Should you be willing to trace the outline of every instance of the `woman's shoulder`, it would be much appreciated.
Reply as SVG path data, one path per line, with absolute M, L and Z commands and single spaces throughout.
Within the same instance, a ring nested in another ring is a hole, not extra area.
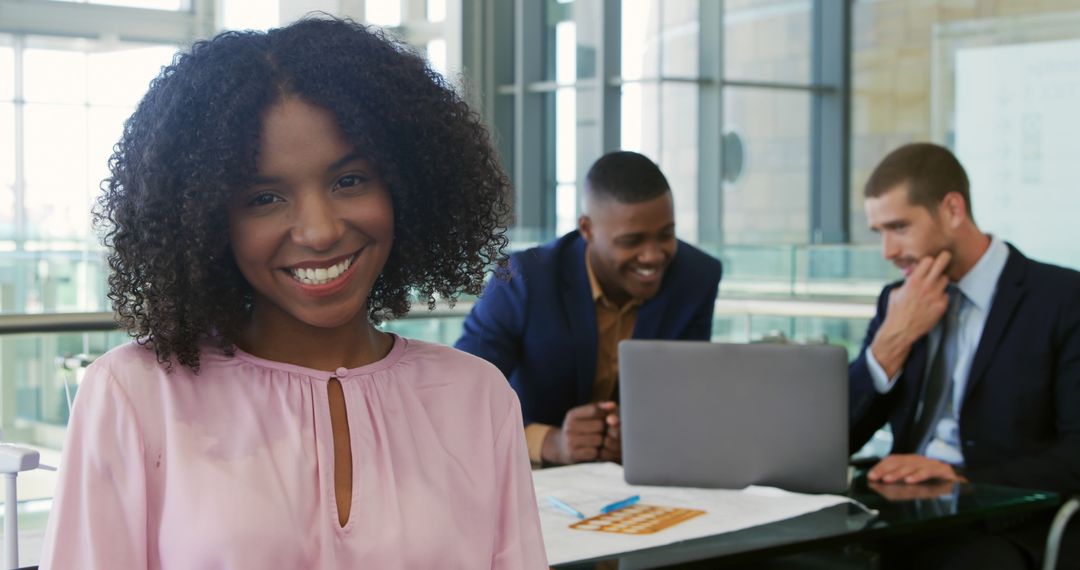
M 505 380 L 500 371 L 492 364 L 481 358 L 450 346 L 417 339 L 398 337 L 400 342 L 405 342 L 404 361 L 425 366 L 437 366 L 451 373 L 461 372 L 489 379 L 493 376 Z
M 431 425 L 442 426 L 449 438 L 451 433 L 472 434 L 463 439 L 475 443 L 478 432 L 486 432 L 495 437 L 512 417 L 520 417 L 520 408 L 516 394 L 500 370 L 487 361 L 449 346 L 411 339 L 400 339 L 406 343 L 405 353 L 396 365 L 390 382 L 407 391 L 421 403 L 429 416 Z
M 113 348 L 93 361 L 90 367 L 103 368 L 115 374 L 122 375 L 129 373 L 145 374 L 150 373 L 191 373 L 190 369 L 180 364 L 173 359 L 169 362 L 161 362 L 151 342 L 132 340 Z M 208 356 L 206 346 L 202 348 L 201 361 L 205 361 Z
M 133 340 L 110 350 L 93 361 L 79 380 L 75 394 L 74 406 L 72 410 L 72 425 L 87 425 L 96 424 L 97 420 L 88 419 L 118 414 L 130 414 L 134 421 L 131 426 L 142 426 L 148 403 L 157 401 L 158 383 L 155 378 L 161 375 L 162 365 L 158 364 L 155 350 Z M 76 418 L 83 418 L 83 423 L 77 422 Z
M 94 361 L 91 366 L 106 368 L 118 374 L 132 372 L 140 374 L 155 373 L 184 376 L 201 375 L 202 371 L 219 369 L 221 365 L 232 361 L 232 357 L 227 354 L 213 342 L 206 340 L 200 343 L 199 366 L 200 374 L 179 363 L 175 357 L 163 362 L 158 356 L 151 341 L 132 340 L 109 350 Z
M 157 355 L 151 345 L 132 340 L 111 349 L 93 361 L 88 369 L 114 378 L 121 378 L 133 375 L 143 375 L 148 372 L 154 372 L 165 366 L 158 362 Z
M 151 344 L 133 340 L 113 348 L 93 361 L 88 368 L 79 390 L 86 384 L 104 390 L 118 389 L 130 398 L 153 397 L 160 391 L 164 380 L 175 382 L 189 381 L 195 376 L 195 372 L 177 362 L 165 363 L 161 362 Z M 208 359 L 203 358 L 202 368 L 205 372 Z
M 500 398 L 509 398 L 514 396 L 507 380 L 497 367 L 484 359 L 449 346 L 415 339 L 399 338 L 399 342 L 407 343 L 401 363 L 405 365 L 405 369 L 415 373 L 415 380 L 422 384 L 443 384 L 449 381 L 463 390 L 471 392 L 481 391 L 490 393 Z

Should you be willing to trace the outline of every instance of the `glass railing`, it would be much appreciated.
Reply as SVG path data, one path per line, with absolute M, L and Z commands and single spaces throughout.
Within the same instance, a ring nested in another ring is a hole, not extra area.
M 61 312 L 88 312 L 108 310 L 109 304 L 106 298 L 106 266 L 103 252 L 99 249 L 85 249 L 76 242 L 70 243 L 26 244 L 24 248 L 16 250 L 6 250 L 15 246 L 9 242 L 0 241 L 0 314 L 31 314 Z
M 875 244 L 752 245 L 703 243 L 697 246 L 720 260 L 724 263 L 724 274 L 721 286 L 721 296 L 779 296 L 876 297 L 885 283 L 899 278 L 900 274 L 892 264 L 881 257 L 880 247 Z M 522 249 L 544 243 L 551 236 L 542 232 L 518 230 L 511 234 L 514 249 Z
M 855 298 L 876 297 L 884 283 L 897 279 L 900 273 L 888 262 L 882 259 L 879 247 L 871 245 L 785 245 L 777 246 L 735 245 L 715 246 L 703 245 L 704 249 L 724 263 L 724 275 L 721 285 L 721 294 L 727 296 L 774 296 Z
M 877 295 L 883 283 L 897 278 L 899 274 L 889 263 L 882 260 L 877 246 L 851 245 L 732 245 L 714 246 L 706 244 L 701 247 L 723 261 L 725 270 L 720 293 L 727 296 L 867 297 Z M 76 242 L 28 244 L 17 250 L 10 242 L 0 242 L 0 314 L 107 311 L 109 304 L 105 296 L 107 270 L 103 251 Z M 513 248 L 519 249 L 540 243 L 528 239 L 530 232 L 515 232 Z
M 717 302 L 712 338 L 714 342 L 743 342 L 780 341 L 815 344 L 832 344 L 842 346 L 847 350 L 850 358 L 854 358 L 860 348 L 868 324 L 873 315 L 874 305 L 868 301 L 852 301 L 838 302 L 802 300 L 742 299 L 719 298 Z
M 5 402 L 14 402 L 1 409 L 0 426 L 7 439 L 57 449 L 61 443 L 69 412 L 69 403 L 77 392 L 87 365 L 103 353 L 130 340 L 125 333 L 115 330 L 69 332 L 25 332 L 0 335 L 0 394 Z M 860 343 L 873 309 L 871 303 L 763 299 L 721 299 L 716 304 L 713 340 L 719 342 L 752 342 L 781 339 L 797 342 L 830 343 L 845 346 L 852 355 Z M 473 304 L 469 302 L 460 302 L 453 308 L 441 308 L 434 314 L 417 308 L 409 317 L 384 323 L 383 328 L 407 337 L 445 344 L 453 344 L 460 334 L 465 316 Z M 108 313 L 103 313 L 97 328 L 108 328 Z M 0 331 L 16 317 L 0 317 Z M 20 321 L 35 320 L 24 316 Z

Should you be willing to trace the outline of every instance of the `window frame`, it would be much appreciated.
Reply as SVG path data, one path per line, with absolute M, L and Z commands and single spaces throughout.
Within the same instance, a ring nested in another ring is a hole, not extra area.
M 848 212 L 849 188 L 851 1 L 811 0 L 811 78 L 808 83 L 746 80 L 727 76 L 724 69 L 724 3 L 703 0 L 699 6 L 699 71 L 696 77 L 660 76 L 626 79 L 620 73 L 621 0 L 591 0 L 599 3 L 599 29 L 591 32 L 604 38 L 598 45 L 596 77 L 564 84 L 545 79 L 545 2 L 534 0 L 480 0 L 466 3 L 464 37 L 476 38 L 471 46 L 465 46 L 464 62 L 481 96 L 486 120 L 492 126 L 505 167 L 515 184 L 515 234 L 530 242 L 552 238 L 556 223 L 555 200 L 557 182 L 553 155 L 554 106 L 545 104 L 544 95 L 572 86 L 596 99 L 589 103 L 601 109 L 593 138 L 582 146 L 601 150 L 596 156 L 577 156 L 578 178 L 599 155 L 620 147 L 620 86 L 631 83 L 690 83 L 698 86 L 699 110 L 698 147 L 698 233 L 688 241 L 722 244 L 724 111 L 724 93 L 729 89 L 794 90 L 809 93 L 811 101 L 809 228 L 805 243 L 848 243 Z

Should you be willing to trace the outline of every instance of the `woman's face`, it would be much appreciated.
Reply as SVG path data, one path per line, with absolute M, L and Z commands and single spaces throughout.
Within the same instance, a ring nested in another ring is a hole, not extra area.
M 290 97 L 271 106 L 264 116 L 254 183 L 233 196 L 229 208 L 229 232 L 233 254 L 241 272 L 255 291 L 255 315 L 261 322 L 329 328 L 355 325 L 358 320 L 367 320 L 367 298 L 391 251 L 394 228 L 392 203 L 388 191 L 373 165 L 359 157 L 345 138 L 331 112 Z

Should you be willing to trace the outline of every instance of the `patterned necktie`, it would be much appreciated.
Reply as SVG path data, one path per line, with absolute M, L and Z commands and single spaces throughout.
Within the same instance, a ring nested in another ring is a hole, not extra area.
M 949 396 L 952 388 L 952 377 L 957 349 L 958 325 L 958 316 L 962 293 L 951 283 L 947 288 L 949 298 L 948 307 L 941 323 L 940 334 L 930 367 L 924 385 L 920 411 L 913 434 L 917 437 L 918 445 L 916 449 L 920 454 L 935 435 L 936 423 L 940 417 L 944 407 L 951 400 Z

